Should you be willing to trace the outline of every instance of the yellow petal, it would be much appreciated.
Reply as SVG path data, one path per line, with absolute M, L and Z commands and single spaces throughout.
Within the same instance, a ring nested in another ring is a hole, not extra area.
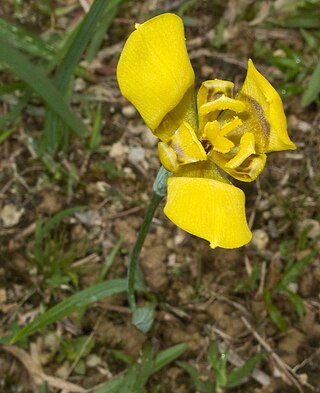
M 204 129 L 205 136 L 208 140 L 212 146 L 213 149 L 221 153 L 228 153 L 234 145 L 234 143 L 229 140 L 220 133 L 220 127 L 218 121 L 215 120 L 215 121 L 207 123 Z
M 264 138 L 266 141 L 264 149 L 261 152 L 265 153 L 273 151 L 290 150 L 294 150 L 296 147 L 289 137 L 287 131 L 287 125 L 282 103 L 280 96 L 270 83 L 256 69 L 251 59 L 248 62 L 248 69 L 246 78 L 242 87 L 236 98 L 248 103 L 252 110 L 257 112 L 256 115 L 260 121 Z M 263 123 L 263 118 L 264 116 L 267 122 Z
M 238 153 L 229 161 L 227 162 L 226 167 L 229 168 L 235 168 L 241 165 L 250 155 L 255 154 L 255 138 L 254 134 L 247 132 L 241 137 L 239 149 Z
M 130 35 L 124 47 L 118 64 L 117 73 L 118 82 L 122 93 L 137 109 L 151 130 L 155 130 L 167 114 L 177 106 L 194 82 L 194 73 L 187 53 L 182 20 L 174 14 L 162 14 L 142 24 L 137 26 L 137 30 Z
M 168 218 L 181 228 L 192 234 L 209 241 L 211 247 L 234 248 L 241 247 L 250 241 L 252 236 L 247 223 L 245 213 L 245 197 L 243 191 L 229 184 L 208 178 L 199 178 L 171 176 L 167 180 L 168 188 L 167 201 L 164 211 Z
M 175 151 L 168 144 L 164 142 L 159 142 L 158 145 L 158 151 L 159 159 L 161 163 L 166 170 L 170 172 L 174 172 L 178 169 L 180 164 L 179 164 L 177 155 Z
M 261 173 L 265 166 L 267 157 L 266 154 L 262 154 L 258 153 L 256 154 L 252 154 L 247 158 L 243 160 L 239 166 L 229 168 L 228 163 L 230 162 L 227 154 L 222 154 L 213 150 L 207 157 L 212 160 L 221 168 L 231 176 L 236 179 L 245 182 L 251 182 L 255 180 Z
M 183 122 L 173 136 L 171 140 L 171 146 L 176 153 L 179 161 L 184 164 L 200 161 L 204 161 L 207 159 L 205 150 L 200 142 L 197 137 L 193 129 L 187 122 Z

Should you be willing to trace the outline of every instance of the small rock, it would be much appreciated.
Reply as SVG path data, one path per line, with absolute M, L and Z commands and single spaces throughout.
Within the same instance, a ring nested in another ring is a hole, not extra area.
M 300 120 L 298 123 L 298 129 L 303 132 L 305 133 L 310 131 L 312 129 L 312 125 L 309 123 L 305 121 Z
M 174 237 L 174 243 L 177 245 L 181 245 L 185 240 L 187 235 L 186 234 L 184 231 L 178 229 L 178 231 L 176 235 Z
M 116 161 L 119 165 L 122 164 L 128 152 L 128 147 L 122 144 L 122 142 L 118 141 L 119 142 L 114 143 L 111 147 L 109 154 L 110 157 L 116 160 Z
M 86 366 L 89 368 L 94 368 L 101 364 L 101 358 L 95 354 L 89 354 L 86 360 Z
M 122 113 L 126 118 L 130 119 L 134 117 L 135 117 L 135 116 L 137 112 L 135 108 L 131 105 L 129 105 L 122 108 Z
M 70 365 L 69 361 L 64 361 L 62 365 L 56 370 L 56 376 L 60 378 L 64 379 L 68 378 L 69 375 Z
M 78 220 L 81 223 L 90 227 L 94 226 L 98 226 L 102 224 L 101 218 L 98 212 L 94 210 L 90 209 L 84 212 L 79 212 L 75 213 L 75 216 Z
M 314 239 L 318 237 L 320 237 L 320 225 L 319 221 L 312 219 L 304 219 L 299 226 L 301 231 L 307 229 L 308 227 L 308 231 L 307 235 L 309 239 Z
M 145 157 L 145 150 L 141 146 L 137 146 L 135 147 L 131 147 L 129 150 L 128 159 L 132 164 L 136 165 L 144 161 Z
M 24 211 L 24 209 L 18 209 L 15 205 L 11 204 L 6 204 L 3 208 L 0 213 L 0 217 L 3 222 L 4 227 L 7 228 L 12 227 L 18 224 L 22 215 L 23 215 Z
M 284 209 L 283 208 L 279 206 L 276 206 L 271 209 L 271 214 L 272 216 L 277 218 L 281 218 L 285 217 L 286 213 Z
M 269 241 L 269 237 L 267 233 L 262 229 L 257 229 L 252 232 L 252 245 L 258 249 L 259 250 L 264 250 L 266 247 Z
M 79 92 L 83 91 L 86 87 L 87 85 L 85 81 L 83 80 L 85 79 L 80 78 L 76 78 L 74 82 L 74 90 L 75 92 Z

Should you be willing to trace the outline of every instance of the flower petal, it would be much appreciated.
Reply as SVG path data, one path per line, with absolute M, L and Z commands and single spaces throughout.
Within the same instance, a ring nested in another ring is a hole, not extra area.
M 169 177 L 167 182 L 168 186 L 167 201 L 164 211 L 168 218 L 181 228 L 192 234 L 205 239 L 209 241 L 211 247 L 235 248 L 243 246 L 250 241 L 252 236 L 247 223 L 245 213 L 245 197 L 243 191 L 227 182 L 224 182 L 210 178 L 200 177 L 190 177 L 173 175 Z M 208 166 L 205 161 L 201 166 Z M 184 167 L 184 173 L 188 172 Z
M 248 105 L 252 107 L 252 112 L 256 111 L 261 123 L 262 129 L 266 143 L 263 149 L 260 148 L 260 153 L 265 153 L 273 151 L 290 150 L 296 149 L 296 147 L 289 137 L 287 131 L 287 126 L 286 119 L 281 99 L 277 92 L 264 76 L 259 73 L 255 67 L 251 59 L 249 59 L 247 75 L 243 85 L 236 97 L 238 99 L 248 103 Z M 264 126 L 262 120 L 263 116 L 267 122 Z
M 182 20 L 176 15 L 167 13 L 155 17 L 140 25 L 136 25 L 137 29 L 130 35 L 123 49 L 117 68 L 117 76 L 121 92 L 137 109 L 151 130 L 155 130 L 167 114 L 175 108 L 183 98 L 194 82 L 194 73 L 187 53 Z

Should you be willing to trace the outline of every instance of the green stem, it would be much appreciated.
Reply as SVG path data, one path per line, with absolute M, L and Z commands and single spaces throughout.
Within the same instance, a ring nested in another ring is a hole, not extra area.
M 132 252 L 130 261 L 128 269 L 128 300 L 131 310 L 135 312 L 136 306 L 135 293 L 135 282 L 136 270 L 140 253 L 149 230 L 149 228 L 156 210 L 158 206 L 163 198 L 163 196 L 153 192 L 153 194 L 146 213 L 140 230 L 135 244 Z

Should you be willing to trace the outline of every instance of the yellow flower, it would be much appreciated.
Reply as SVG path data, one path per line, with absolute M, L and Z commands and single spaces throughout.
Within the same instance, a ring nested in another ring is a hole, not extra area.
M 121 92 L 135 106 L 150 129 L 160 140 L 158 146 L 159 158 L 163 166 L 172 173 L 167 182 L 167 199 L 164 211 L 170 220 L 186 231 L 209 241 L 211 247 L 236 248 L 248 243 L 252 236 L 246 220 L 245 209 L 245 199 L 243 191 L 236 187 L 222 174 L 220 170 L 239 180 L 247 182 L 255 180 L 266 164 L 266 152 L 296 149 L 287 133 L 285 115 L 280 97 L 273 87 L 255 68 L 252 61 L 248 61 L 248 70 L 243 86 L 237 94 L 233 95 L 234 83 L 216 79 L 203 82 L 195 100 L 194 93 L 194 74 L 186 49 L 183 24 L 180 18 L 173 14 L 162 14 L 136 26 L 136 30 L 130 35 L 124 47 L 118 64 L 117 75 Z

